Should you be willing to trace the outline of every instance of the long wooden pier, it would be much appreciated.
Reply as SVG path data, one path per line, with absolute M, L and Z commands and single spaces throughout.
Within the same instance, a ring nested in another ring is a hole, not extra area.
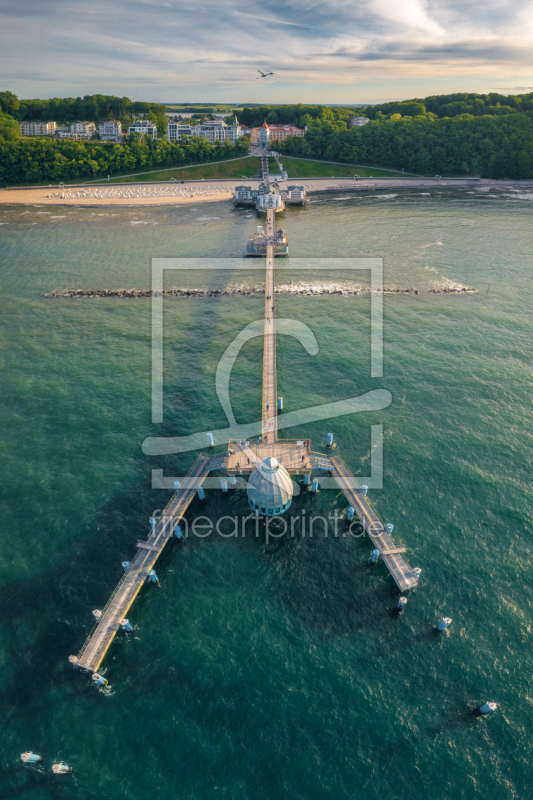
M 111 643 L 120 627 L 120 621 L 124 618 L 146 580 L 148 575 L 172 534 L 175 526 L 179 521 L 192 501 L 198 488 L 206 477 L 211 467 L 211 458 L 201 454 L 178 490 L 172 497 L 147 541 L 138 543 L 139 550 L 111 596 L 100 618 L 75 659 L 71 656 L 71 662 L 82 668 L 93 672 L 97 671 Z
M 77 657 L 71 656 L 70 661 L 86 671 L 97 672 L 103 659 L 132 604 L 178 523 L 186 511 L 200 486 L 211 470 L 226 469 L 228 474 L 251 473 L 258 462 L 269 456 L 275 457 L 291 474 L 310 474 L 313 468 L 329 470 L 357 515 L 401 592 L 416 587 L 419 575 L 412 570 L 401 555 L 405 548 L 397 546 L 340 457 L 310 452 L 310 440 L 277 440 L 277 401 L 275 278 L 274 262 L 275 250 L 275 209 L 267 209 L 265 301 L 262 403 L 262 436 L 256 441 L 229 442 L 228 453 L 199 457 L 180 487 L 173 495 L 147 540 L 137 543 L 138 551 L 119 582 Z M 263 153 L 262 164 L 264 182 L 268 183 L 268 156 Z
M 275 280 L 274 257 L 274 209 L 267 209 L 267 242 L 265 292 L 264 339 L 263 368 L 262 413 L 262 434 L 264 443 L 274 443 L 277 438 L 277 389 L 276 356 Z
M 358 516 L 367 534 L 374 544 L 375 548 L 379 550 L 384 562 L 401 592 L 415 587 L 418 583 L 418 576 L 406 562 L 401 554 L 405 549 L 397 546 L 374 510 L 355 479 L 350 474 L 344 462 L 338 456 L 334 456 L 329 459 L 331 464 L 331 471 L 334 478 Z

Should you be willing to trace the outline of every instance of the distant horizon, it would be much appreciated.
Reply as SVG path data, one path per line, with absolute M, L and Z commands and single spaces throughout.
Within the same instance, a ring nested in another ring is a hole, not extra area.
M 408 101 L 416 98 L 423 99 L 432 95 L 465 94 L 486 94 L 495 93 L 503 95 L 513 95 L 526 94 L 533 91 L 533 87 L 517 87 L 513 89 L 492 89 L 484 92 L 465 89 L 460 89 L 448 92 L 434 92 L 423 95 L 400 96 L 375 99 L 364 102 L 350 102 L 330 103 L 317 101 L 305 102 L 297 99 L 293 101 L 277 101 L 273 100 L 255 101 L 245 101 L 241 102 L 218 100 L 214 101 L 190 100 L 156 100 L 146 96 L 136 98 L 128 97 L 133 102 L 144 102 L 167 106 L 202 106 L 213 107 L 219 105 L 237 108 L 259 106 L 290 106 L 294 105 L 313 106 L 321 106 L 333 108 L 364 107 L 386 103 Z M 16 94 L 20 100 L 46 100 L 81 97 L 100 95 L 123 97 L 128 96 L 119 92 L 117 95 L 101 91 L 88 91 L 83 94 L 68 94 L 67 92 L 55 94 L 48 97 L 36 94 L 24 96 L 13 91 L 13 87 L 2 87 Z

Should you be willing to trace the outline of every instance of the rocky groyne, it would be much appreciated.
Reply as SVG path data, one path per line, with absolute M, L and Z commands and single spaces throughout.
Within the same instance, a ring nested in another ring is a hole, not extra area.
M 161 296 L 189 298 L 201 297 L 242 296 L 264 295 L 264 288 L 257 288 L 249 289 L 241 288 L 220 290 L 210 289 L 181 289 L 175 288 L 164 290 L 141 290 L 133 289 L 101 290 L 72 289 L 56 290 L 43 295 L 47 298 L 117 298 L 121 299 L 148 298 L 155 296 Z M 354 289 L 321 287 L 315 288 L 287 287 L 276 288 L 276 295 L 309 296 L 331 295 L 350 296 L 362 296 L 372 294 L 407 294 L 411 295 L 430 294 L 449 294 L 458 295 L 475 293 L 477 289 L 470 287 L 453 288 L 447 287 L 420 290 L 416 288 L 387 288 L 374 290 L 365 287 Z

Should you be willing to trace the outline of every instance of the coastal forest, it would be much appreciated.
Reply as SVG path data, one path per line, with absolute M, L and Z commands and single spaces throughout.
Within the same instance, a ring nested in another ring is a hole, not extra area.
M 305 137 L 291 137 L 274 145 L 277 150 L 290 156 L 391 168 L 426 175 L 474 175 L 491 178 L 533 178 L 533 93 L 517 95 L 457 93 L 368 106 L 339 107 L 298 105 L 244 107 L 239 114 L 240 121 L 250 127 L 258 127 L 265 121 L 269 124 L 291 124 L 307 128 Z M 47 100 L 23 100 L 4 90 L 0 95 L 0 185 L 34 184 L 95 178 L 143 169 L 147 170 L 221 160 L 247 154 L 248 139 L 244 138 L 234 145 L 209 144 L 204 138 L 194 138 L 185 143 L 167 142 L 165 105 L 135 102 L 129 99 L 101 95 Z M 147 137 L 129 138 L 125 144 L 55 140 L 48 137 L 20 138 L 18 121 L 26 119 L 65 122 L 80 119 L 97 122 L 112 117 L 126 122 L 144 113 L 156 121 L 161 138 L 156 143 Z M 368 117 L 370 121 L 362 127 L 349 128 L 348 118 L 354 115 Z
M 467 175 L 494 178 L 533 178 L 533 93 L 511 96 L 493 93 L 485 95 L 463 93 L 430 97 L 358 108 L 296 105 L 292 106 L 243 108 L 239 120 L 250 126 L 261 125 L 264 119 L 268 124 L 293 124 L 307 128 L 305 138 L 291 137 L 274 145 L 275 149 L 288 155 L 365 165 L 388 167 L 422 174 Z M 367 116 L 371 121 L 361 127 L 348 128 L 348 116 Z
M 234 146 L 228 142 L 212 144 L 197 136 L 184 144 L 176 142 L 168 142 L 166 138 L 153 142 L 150 137 L 130 137 L 126 144 L 66 140 L 60 141 L 45 137 L 2 139 L 2 118 L 8 115 L 0 115 L 0 186 L 48 184 L 68 181 L 87 180 L 140 170 L 147 171 L 169 167 L 217 161 L 245 156 L 248 152 L 249 140 L 243 137 Z

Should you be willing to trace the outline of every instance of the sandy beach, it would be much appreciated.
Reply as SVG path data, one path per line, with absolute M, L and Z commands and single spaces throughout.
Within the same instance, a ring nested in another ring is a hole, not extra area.
M 38 188 L 0 189 L 0 203 L 5 204 L 68 206 L 136 206 L 228 201 L 233 199 L 235 187 L 243 182 L 254 187 L 260 185 L 258 180 L 224 181 L 214 181 L 204 180 L 179 184 L 172 182 L 83 185 L 69 186 L 61 190 L 56 186 Z M 365 178 L 355 181 L 351 178 L 311 179 L 303 178 L 280 182 L 280 189 L 294 183 L 305 186 L 306 193 L 348 191 L 405 189 L 452 188 L 462 187 L 493 188 L 510 186 L 526 188 L 533 188 L 533 180 L 445 179 L 385 179 Z

